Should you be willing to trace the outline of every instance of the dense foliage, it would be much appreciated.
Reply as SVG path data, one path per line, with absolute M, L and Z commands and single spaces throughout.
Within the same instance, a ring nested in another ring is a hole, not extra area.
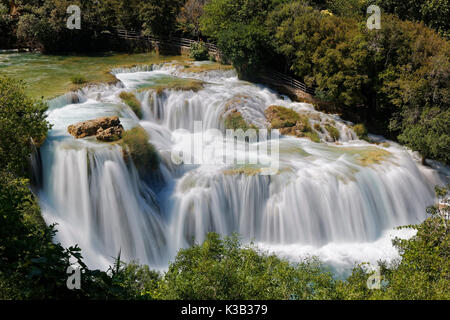
M 9 1 L 2 1 L 0 6 L 0 30 L 8 31 L 10 36 L 0 43 L 0 48 L 10 47 L 16 36 L 18 40 L 16 45 L 34 48 L 49 52 L 76 52 L 103 51 L 128 48 L 115 38 L 111 36 L 117 28 L 140 31 L 141 33 L 165 37 L 177 29 L 176 20 L 183 2 L 182 0 L 147 0 L 143 1 L 131 0 L 99 0 L 95 1 L 85 0 L 44 0 L 40 1 L 28 0 L 16 0 L 17 11 L 21 14 L 13 17 L 2 13 L 9 7 Z M 81 29 L 67 29 L 67 22 L 69 15 L 66 9 L 71 5 L 78 5 L 81 10 Z
M 66 250 L 59 245 L 52 243 L 54 232 L 53 226 L 47 227 L 42 219 L 36 199 L 29 189 L 28 159 L 32 152 L 32 140 L 42 141 L 45 137 L 49 126 L 45 119 L 44 114 L 46 107 L 42 102 L 29 99 L 24 93 L 22 84 L 6 78 L 0 78 L 0 298 L 37 298 L 43 295 L 50 297 L 65 296 L 57 284 L 65 278 L 65 271 L 68 264 L 71 251 L 76 252 L 76 247 Z
M 432 158 L 450 164 L 449 82 L 450 70 L 450 46 L 448 41 L 422 23 L 404 21 L 393 15 L 383 13 L 379 30 L 367 30 L 365 14 L 368 1 L 345 0 L 333 1 L 292 1 L 212 0 L 206 4 L 201 21 L 201 29 L 203 34 L 215 40 L 225 56 L 233 63 L 241 77 L 252 79 L 258 77 L 260 70 L 270 67 L 291 74 L 315 89 L 316 97 L 323 108 L 340 112 L 345 119 L 365 123 L 371 132 L 378 133 L 396 139 L 422 154 L 423 158 Z

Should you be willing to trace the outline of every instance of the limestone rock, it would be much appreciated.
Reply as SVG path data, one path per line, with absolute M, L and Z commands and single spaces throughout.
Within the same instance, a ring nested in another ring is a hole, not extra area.
M 115 116 L 110 117 L 103 117 L 92 120 L 77 123 L 69 126 L 67 131 L 77 139 L 97 135 L 99 129 L 107 130 L 106 129 L 113 127 L 121 126 L 120 123 L 119 117 Z
M 114 126 L 106 129 L 102 129 L 102 128 L 98 129 L 96 136 L 96 139 L 100 141 L 109 142 L 120 140 L 122 136 L 124 130 L 121 124 L 117 126 Z

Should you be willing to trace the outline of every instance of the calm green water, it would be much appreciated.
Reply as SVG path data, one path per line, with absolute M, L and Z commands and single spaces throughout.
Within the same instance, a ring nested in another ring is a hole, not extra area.
M 91 56 L 69 56 L 47 55 L 36 53 L 15 53 L 11 54 L 0 54 L 0 76 L 5 75 L 17 79 L 24 80 L 27 85 L 27 92 L 34 97 L 38 97 L 51 98 L 62 94 L 77 87 L 71 83 L 71 78 L 75 75 L 82 75 L 87 82 L 104 82 L 113 81 L 114 77 L 108 72 L 111 68 L 141 64 L 150 64 L 175 60 L 186 59 L 185 57 L 177 56 L 162 56 L 155 53 L 131 54 L 106 53 L 101 55 Z

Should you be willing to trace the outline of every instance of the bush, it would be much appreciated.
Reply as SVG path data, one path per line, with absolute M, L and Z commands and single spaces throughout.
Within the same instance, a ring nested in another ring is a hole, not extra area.
M 20 176 L 26 175 L 28 168 L 28 160 L 32 150 L 31 140 L 38 144 L 44 141 L 50 126 L 46 120 L 45 113 L 47 105 L 39 100 L 33 100 L 26 96 L 24 86 L 22 82 L 7 78 L 0 77 L 0 170 L 6 170 Z
M 330 124 L 326 124 L 325 127 L 325 128 L 328 132 L 330 136 L 334 141 L 338 141 L 340 137 L 340 133 L 338 129 Z
M 300 115 L 292 109 L 280 106 L 270 106 L 266 109 L 265 114 L 268 120 L 271 124 L 271 128 L 276 129 L 291 127 L 295 126 L 298 121 L 300 121 Z
M 191 44 L 190 51 L 190 57 L 196 60 L 196 61 L 200 61 L 209 60 L 209 53 L 208 49 L 204 43 L 202 42 L 195 42 Z
M 365 124 L 357 124 L 352 127 L 352 128 L 355 133 L 360 139 L 367 136 L 368 131 L 364 125 Z
M 243 129 L 241 130 L 246 131 L 249 129 L 253 129 L 257 130 L 258 128 L 254 125 L 249 125 L 243 118 L 241 113 L 236 111 L 237 112 L 232 112 L 226 117 L 225 122 L 225 128 L 228 129 L 234 129 L 232 130 Z
M 124 156 L 127 161 L 131 159 L 138 170 L 142 173 L 147 173 L 151 170 L 156 170 L 159 165 L 159 158 L 157 152 L 154 147 L 149 141 L 150 137 L 147 133 L 142 127 L 139 126 L 124 132 L 120 143 L 124 149 Z
M 210 233 L 203 244 L 197 244 L 187 249 L 180 250 L 174 262 L 170 264 L 169 269 L 159 284 L 156 296 L 166 299 L 224 299 L 228 300 L 245 299 L 329 299 L 334 297 L 334 281 L 332 277 L 317 260 L 307 259 L 297 264 L 292 264 L 273 255 L 269 255 L 260 251 L 252 245 L 242 245 L 236 235 L 222 239 L 218 234 Z
M 72 77 L 71 78 L 71 82 L 74 84 L 83 84 L 87 82 L 85 77 L 81 75 L 76 75 Z

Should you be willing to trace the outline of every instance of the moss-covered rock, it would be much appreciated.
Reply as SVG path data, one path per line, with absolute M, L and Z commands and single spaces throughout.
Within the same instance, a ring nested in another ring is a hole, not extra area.
M 119 143 L 123 149 L 125 162 L 126 161 L 132 160 L 137 169 L 141 172 L 146 173 L 150 170 L 156 170 L 159 166 L 159 158 L 157 152 L 154 147 L 149 141 L 150 138 L 148 134 L 142 127 L 138 126 L 130 130 L 124 131 L 122 139 Z
M 285 107 L 279 106 L 269 106 L 265 111 L 265 115 L 267 119 L 270 123 L 272 129 L 277 129 L 290 128 L 295 126 L 301 119 L 299 114 L 293 110 Z
M 248 124 L 242 116 L 242 114 L 236 110 L 232 110 L 227 116 L 225 119 L 225 125 L 226 129 L 234 129 L 232 130 L 243 129 L 241 130 L 246 131 L 249 129 L 259 130 L 256 126 L 252 124 Z
M 153 84 L 146 85 L 139 88 L 139 91 L 154 90 L 157 94 L 161 94 L 165 90 L 188 91 L 198 92 L 200 90 L 204 88 L 205 82 L 200 80 L 188 78 L 181 78 L 170 76 L 163 77 L 153 80 Z
M 265 111 L 265 115 L 267 119 L 271 125 L 271 129 L 278 129 L 282 135 L 292 135 L 298 137 L 305 137 L 309 139 L 314 142 L 320 142 L 320 139 L 316 131 L 314 131 L 310 124 L 307 116 L 298 113 L 291 109 L 285 107 L 279 106 L 269 106 Z
M 119 95 L 123 102 L 129 106 L 133 111 L 139 119 L 141 119 L 143 115 L 142 114 L 142 107 L 140 102 L 133 93 L 122 91 Z
M 374 164 L 378 164 L 392 156 L 390 152 L 380 148 L 374 147 L 369 147 L 365 148 L 339 148 L 343 151 L 353 156 L 357 160 L 360 165 L 365 166 L 369 166 Z

